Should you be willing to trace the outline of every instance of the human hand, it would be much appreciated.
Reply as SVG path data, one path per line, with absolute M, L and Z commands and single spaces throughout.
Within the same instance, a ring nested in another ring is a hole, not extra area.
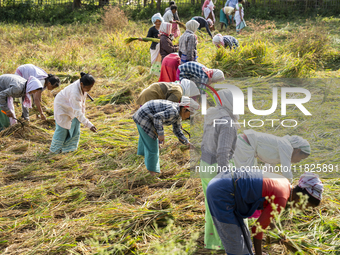
M 42 120 L 46 121 L 47 119 L 45 115 L 43 114 L 41 114 L 41 120 Z
M 160 136 L 158 136 L 159 143 L 164 143 L 165 139 L 164 135 Z
M 12 117 L 13 119 L 14 115 L 11 111 L 6 112 L 2 111 L 3 112 L 9 117 Z
M 95 126 L 92 126 L 90 129 L 91 131 L 97 133 L 97 130 Z
M 140 36 L 138 39 L 139 41 L 143 41 L 143 40 Z

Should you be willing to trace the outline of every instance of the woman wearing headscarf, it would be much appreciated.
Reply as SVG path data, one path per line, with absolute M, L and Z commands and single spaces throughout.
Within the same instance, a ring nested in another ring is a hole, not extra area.
M 225 48 L 229 47 L 230 50 L 235 49 L 240 46 L 239 45 L 238 40 L 232 36 L 226 35 L 228 36 L 223 36 L 220 34 L 218 34 L 214 36 L 212 42 L 213 40 L 213 44 L 218 48 L 222 47 L 221 46 Z
M 205 19 L 211 19 L 213 21 L 213 25 L 211 27 L 211 31 L 213 31 L 215 30 L 214 25 L 215 21 L 214 8 L 215 7 L 213 1 L 211 0 L 206 0 L 203 5 L 202 8 L 202 17 L 204 14 Z
M 253 131 L 255 130 L 246 130 L 238 136 L 235 153 L 234 154 L 234 161 L 237 168 L 243 169 L 257 165 L 257 157 L 263 162 L 272 166 L 280 163 L 282 167 L 282 173 L 286 178 L 291 179 L 293 178 L 290 167 L 292 163 L 297 163 L 306 158 L 310 155 L 311 151 L 310 145 L 308 141 L 299 136 L 289 136 L 279 137 L 269 134 Z
M 178 51 L 178 47 L 177 45 L 173 45 L 171 38 L 170 40 L 171 28 L 171 24 L 166 22 L 163 22 L 160 27 L 160 35 L 161 33 L 160 40 L 160 53 L 162 57 L 162 61 L 166 56 L 170 54 Z
M 238 4 L 236 4 L 235 11 L 236 30 L 237 33 L 241 33 L 240 32 L 244 27 L 246 27 L 246 24 L 244 20 L 244 13 L 243 0 L 238 0 Z
M 16 120 L 13 118 L 16 118 L 13 101 L 13 98 L 24 98 L 23 102 L 23 106 L 27 108 L 32 108 L 32 102 L 31 95 L 33 95 L 43 88 L 43 87 L 39 80 L 32 76 L 27 80 L 17 75 L 9 74 L 5 74 L 0 76 L 0 130 L 5 128 L 16 123 Z
M 215 122 L 224 123 L 237 122 L 239 115 L 233 115 L 233 95 L 228 89 L 224 89 L 217 92 L 222 102 L 222 106 L 216 95 L 214 95 L 217 105 L 216 107 L 210 107 L 207 111 L 204 121 L 204 131 L 201 146 L 201 151 L 200 174 L 203 190 L 205 197 L 205 223 L 204 244 L 204 248 L 209 249 L 224 250 L 223 246 L 213 222 L 209 209 L 206 197 L 206 190 L 209 183 L 218 173 L 218 167 L 226 171 L 229 166 L 229 162 L 232 158 L 235 149 L 237 137 L 237 126 L 232 126 L 224 124 L 218 125 L 214 125 Z
M 174 4 L 173 4 L 169 7 L 168 7 L 163 17 L 164 21 L 172 24 L 172 30 L 171 34 L 173 34 L 174 38 L 180 37 L 181 33 L 178 25 L 179 19 L 177 9 L 179 8 Z
M 199 91 L 194 83 L 184 78 L 181 83 L 163 82 L 154 83 L 147 88 L 142 91 L 138 98 L 136 102 L 140 106 L 151 100 L 155 100 L 160 99 L 167 100 L 178 103 L 181 100 L 182 96 L 192 97 L 200 94 Z
M 151 63 L 151 73 L 156 75 L 158 76 L 160 75 L 161 63 L 162 58 L 160 54 L 160 44 L 155 42 L 152 42 L 150 47 Z M 151 20 L 153 24 L 154 25 L 150 28 L 148 32 L 147 37 L 152 38 L 157 38 L 161 37 L 159 32 L 161 24 L 163 21 L 163 19 L 160 13 L 157 13 L 152 16 Z M 142 40 L 141 37 L 140 40 Z
M 198 16 L 196 16 L 192 18 L 192 20 L 196 20 L 199 24 L 198 30 L 202 29 L 200 28 L 205 28 L 210 37 L 212 38 L 212 33 L 211 35 L 210 29 L 213 25 L 213 21 L 209 18 L 207 19 L 203 19 L 205 18 Z
M 180 74 L 179 75 L 180 81 L 183 79 L 187 79 L 192 81 L 196 84 L 199 89 L 205 89 L 206 85 L 210 85 L 224 80 L 224 75 L 222 71 L 218 69 L 210 69 L 201 64 L 197 62 L 188 62 L 179 66 L 179 70 Z
M 191 20 L 186 23 L 186 30 L 179 40 L 179 55 L 181 59 L 181 64 L 191 61 L 196 61 L 197 57 L 197 37 L 195 33 L 199 27 L 200 24 L 195 20 Z
M 174 82 L 180 79 L 177 76 L 177 71 L 181 61 L 179 56 L 178 53 L 172 53 L 168 55 L 163 59 L 161 69 L 160 75 L 159 82 Z
M 97 132 L 96 128 L 85 116 L 85 104 L 88 92 L 93 88 L 95 81 L 92 75 L 81 72 L 81 78 L 65 88 L 58 93 L 54 101 L 54 116 L 56 123 L 56 129 L 52 139 L 50 150 L 51 153 L 64 153 L 74 151 L 77 149 L 80 137 L 80 123 L 91 130 L 93 132 Z
M 306 173 L 302 175 L 297 186 L 293 188 L 287 179 L 277 174 L 270 173 L 239 171 L 234 171 L 230 172 L 221 172 L 209 183 L 206 193 L 210 212 L 214 223 L 225 250 L 226 254 L 253 254 L 250 233 L 242 220 L 251 216 L 259 208 L 262 212 L 260 217 L 252 228 L 254 247 L 256 255 L 262 255 L 262 243 L 263 231 L 267 228 L 274 217 L 274 213 L 280 213 L 283 208 L 290 206 L 302 209 L 301 203 L 299 194 L 307 195 L 308 198 L 306 207 L 315 207 L 319 205 L 321 201 L 323 189 L 323 185 L 317 175 L 312 173 Z
M 139 133 L 139 137 L 137 154 L 145 157 L 144 161 L 147 169 L 152 176 L 160 172 L 159 155 L 159 143 L 164 143 L 165 139 L 163 125 L 172 125 L 174 133 L 182 144 L 190 145 L 189 141 L 183 134 L 181 130 L 181 120 L 185 120 L 190 117 L 190 113 L 199 109 L 199 105 L 193 100 L 187 97 L 183 97 L 180 103 L 176 103 L 166 100 L 152 100 L 146 103 L 133 115 L 133 120 L 135 121 Z
M 28 80 L 30 76 L 32 76 L 36 78 L 42 83 L 43 87 L 43 89 L 34 94 L 33 99 L 34 104 L 36 105 L 39 112 L 42 120 L 46 120 L 46 117 L 43 112 L 41 107 L 42 93 L 43 91 L 47 90 L 51 91 L 56 88 L 60 86 L 60 81 L 58 77 L 51 74 L 47 74 L 44 70 L 32 64 L 26 64 L 18 67 L 15 73 L 15 74 L 20 76 L 27 80 Z M 24 107 L 22 107 L 23 113 L 23 117 L 28 120 L 29 116 L 28 113 L 28 109 Z

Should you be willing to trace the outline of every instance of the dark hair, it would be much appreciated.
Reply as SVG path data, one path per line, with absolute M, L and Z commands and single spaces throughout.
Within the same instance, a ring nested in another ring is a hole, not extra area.
M 307 190 L 304 188 L 302 188 L 297 185 L 296 185 L 293 190 L 294 193 L 295 191 L 295 195 L 296 194 L 300 192 L 304 195 L 308 195 L 308 202 L 313 205 L 316 206 L 318 206 L 319 205 L 321 201 L 318 199 L 309 194 Z
M 170 1 L 169 6 L 175 5 L 175 1 Z
M 50 74 L 47 75 L 49 76 L 45 78 L 45 82 L 50 82 L 53 87 L 59 87 L 60 84 L 60 80 L 57 76 Z
M 91 86 L 95 83 L 95 79 L 94 78 L 91 74 L 87 73 L 87 74 L 83 72 L 81 72 L 80 75 L 81 75 L 80 82 L 85 86 Z
M 244 0 L 238 0 L 238 2 L 242 2 Z
M 177 6 L 176 5 L 172 5 L 170 8 L 171 10 L 175 10 L 173 9 L 177 10 Z

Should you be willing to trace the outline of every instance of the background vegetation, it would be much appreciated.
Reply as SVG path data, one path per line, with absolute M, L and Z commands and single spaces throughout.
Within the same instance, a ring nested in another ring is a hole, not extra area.
M 139 107 L 134 102 L 140 91 L 158 79 L 150 74 L 149 44 L 140 42 L 125 45 L 123 39 L 130 36 L 145 36 L 151 22 L 130 21 L 117 27 L 118 21 L 125 18 L 109 8 L 107 17 L 118 17 L 101 21 L 101 14 L 91 10 L 63 16 L 69 24 L 40 19 L 46 23 L 0 23 L 0 73 L 14 73 L 18 66 L 25 63 L 32 63 L 60 76 L 62 80 L 62 87 L 56 91 L 43 93 L 43 102 L 50 116 L 47 121 L 38 120 L 32 110 L 31 123 L 23 129 L 18 124 L 0 133 L 0 203 L 0 251 L 4 254 L 210 254 L 203 247 L 204 213 L 204 198 L 199 178 L 190 178 L 190 154 L 186 147 L 180 145 L 170 128 L 166 128 L 166 142 L 161 151 L 161 180 L 151 178 L 147 173 L 141 157 L 136 156 L 138 133 L 131 116 Z M 280 78 L 284 77 L 339 78 L 340 17 L 319 18 L 312 20 L 275 21 L 251 20 L 246 17 L 248 27 L 238 36 L 233 29 L 222 33 L 234 35 L 242 45 L 237 52 L 222 49 L 217 51 L 205 31 L 199 35 L 198 53 L 200 62 L 210 67 L 222 69 L 228 79 L 250 77 Z M 324 179 L 325 187 L 324 200 L 319 208 L 308 211 L 304 214 L 287 212 L 275 221 L 279 230 L 269 232 L 263 243 L 267 252 L 273 254 L 339 254 L 340 246 L 340 191 L 338 179 Z M 98 128 L 98 135 L 82 128 L 80 144 L 76 152 L 57 155 L 47 155 L 55 126 L 53 118 L 53 99 L 56 93 L 79 77 L 80 71 L 89 71 L 98 80 L 91 94 L 97 101 L 87 103 L 87 116 Z M 318 96 L 324 98 L 325 104 L 312 106 L 319 116 L 307 131 L 314 153 L 309 160 L 339 163 L 338 96 L 340 83 L 333 81 L 314 91 Z M 265 94 L 259 101 L 268 104 Z M 20 107 L 16 107 L 17 115 L 21 113 Z M 185 123 L 184 128 L 189 130 L 189 123 Z M 324 124 L 317 121 L 324 117 Z M 243 118 L 251 118 L 248 112 Z M 312 129 L 322 125 L 319 130 Z

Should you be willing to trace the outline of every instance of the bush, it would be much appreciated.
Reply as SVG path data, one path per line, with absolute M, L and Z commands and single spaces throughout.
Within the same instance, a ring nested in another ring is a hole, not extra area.
M 125 14 L 119 7 L 113 6 L 108 6 L 104 7 L 104 14 L 102 18 L 102 22 L 105 28 L 110 31 L 115 31 L 119 29 L 121 29 L 127 26 L 128 24 L 128 19 Z

